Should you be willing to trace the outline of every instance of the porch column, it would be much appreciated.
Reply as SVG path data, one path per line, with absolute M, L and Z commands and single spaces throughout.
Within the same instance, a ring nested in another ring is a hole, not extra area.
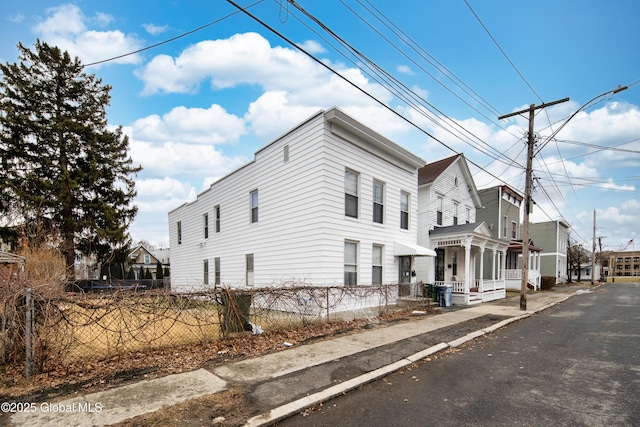
M 503 280 L 505 280 L 505 275 L 506 263 L 502 262 L 504 263 L 501 263 L 500 274 L 500 278 Z M 506 257 L 506 249 L 502 251 L 501 250 L 502 258 L 505 259 Z
M 478 290 L 479 292 L 483 292 L 484 271 L 483 272 L 484 263 L 484 259 L 485 247 L 483 244 L 480 249 L 480 257 L 481 261 L 480 264 L 480 272 L 478 280 Z
M 471 267 L 471 238 L 468 238 L 465 243 L 465 293 L 470 293 Z
M 492 273 L 491 277 L 495 282 L 496 278 L 496 253 L 497 251 L 495 247 L 493 248 L 492 249 Z

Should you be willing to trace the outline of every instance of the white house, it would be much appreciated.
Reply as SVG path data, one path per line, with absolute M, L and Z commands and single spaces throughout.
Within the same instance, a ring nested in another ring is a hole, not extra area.
M 504 274 L 505 258 L 508 242 L 493 237 L 487 225 L 483 222 L 476 222 L 476 210 L 482 207 L 479 195 L 463 154 L 459 154 L 426 165 L 419 170 L 418 207 L 418 244 L 435 249 L 436 255 L 435 259 L 418 259 L 417 277 L 425 282 L 452 287 L 452 303 L 466 305 L 502 298 L 506 297 Z M 482 262 L 483 257 L 491 261 L 488 267 Z
M 179 291 L 201 290 L 220 283 L 231 287 L 278 286 L 284 282 L 311 285 L 339 285 L 360 286 L 416 280 L 413 274 L 415 257 L 436 255 L 432 251 L 417 244 L 418 220 L 418 169 L 426 163 L 420 158 L 355 120 L 337 108 L 319 112 L 256 152 L 253 161 L 215 182 L 195 200 L 169 212 L 172 289 Z

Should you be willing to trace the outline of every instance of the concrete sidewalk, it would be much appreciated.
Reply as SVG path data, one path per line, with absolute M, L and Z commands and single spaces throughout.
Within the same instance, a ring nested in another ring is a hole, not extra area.
M 246 386 L 260 415 L 252 418 L 245 425 L 252 426 L 268 425 L 299 411 L 414 363 L 444 349 L 454 347 L 556 304 L 578 293 L 585 292 L 585 287 L 558 287 L 551 291 L 535 293 L 527 296 L 527 311 L 519 310 L 519 296 L 454 310 L 410 322 L 399 323 L 329 340 L 290 348 L 283 351 L 232 363 L 209 370 L 203 369 L 150 380 L 69 399 L 35 404 L 32 412 L 17 413 L 10 418 L 13 425 L 20 426 L 106 426 L 171 405 L 223 391 L 233 384 Z

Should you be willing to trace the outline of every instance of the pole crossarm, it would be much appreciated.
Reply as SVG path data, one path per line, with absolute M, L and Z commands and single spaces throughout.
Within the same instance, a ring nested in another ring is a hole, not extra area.
M 569 101 L 570 97 L 565 97 L 565 98 L 536 106 L 533 103 L 529 108 L 514 112 L 498 117 L 499 121 L 500 120 L 525 113 L 537 110 L 538 109 L 544 108 L 561 103 Z

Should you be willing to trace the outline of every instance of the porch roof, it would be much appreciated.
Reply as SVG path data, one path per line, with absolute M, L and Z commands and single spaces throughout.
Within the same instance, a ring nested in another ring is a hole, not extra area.
M 394 245 L 394 256 L 431 256 L 435 257 L 436 255 L 435 251 L 425 247 L 415 244 L 401 243 L 396 241 Z
M 429 232 L 430 239 L 433 245 L 438 247 L 451 246 L 464 246 L 469 240 L 472 246 L 478 246 L 489 247 L 499 251 L 506 251 L 509 242 L 503 240 L 494 238 L 485 222 L 480 223 L 473 223 L 437 228 Z

